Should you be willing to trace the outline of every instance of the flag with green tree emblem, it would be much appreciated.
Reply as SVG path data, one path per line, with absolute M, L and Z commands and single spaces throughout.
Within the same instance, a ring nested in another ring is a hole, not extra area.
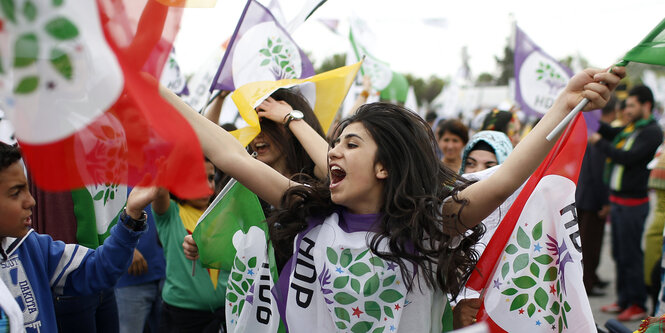
M 314 69 L 306 54 L 299 48 L 289 34 L 275 19 L 269 10 L 255 0 L 248 0 L 242 13 L 235 31 L 231 38 L 221 63 L 209 91 L 218 90 L 232 91 L 245 84 L 258 81 L 271 81 L 285 79 L 296 79 L 308 77 L 314 75 Z
M 466 286 L 485 294 L 483 304 L 477 316 L 479 321 L 485 321 L 493 332 L 541 332 L 594 331 L 595 325 L 590 307 L 582 281 L 581 248 L 575 203 L 575 189 L 586 144 L 586 125 L 582 116 L 578 115 L 574 122 L 559 140 L 548 156 L 527 182 L 501 223 L 478 262 L 477 267 Z
M 541 117 L 550 108 L 556 97 L 569 81 L 573 74 L 571 70 L 557 61 L 544 51 L 536 44 L 517 26 L 515 26 L 514 68 L 515 82 L 515 98 L 524 112 L 530 115 Z
M 394 103 L 404 103 L 407 97 L 409 85 L 405 77 L 391 69 L 389 64 L 376 57 L 373 51 L 372 42 L 377 39 L 365 21 L 359 18 L 352 18 L 350 22 L 349 40 L 351 45 L 351 56 L 347 55 L 347 60 L 352 62 L 364 60 L 361 70 L 361 75 L 368 75 L 371 80 L 371 85 L 373 89 L 380 92 L 380 99 Z
M 135 184 L 162 186 L 182 198 L 200 197 L 209 193 L 203 166 L 203 156 L 195 134 L 179 113 L 159 95 L 157 82 L 178 29 L 182 8 L 173 8 L 154 0 L 38 1 L 2 0 L 0 7 L 0 105 L 12 122 L 28 168 L 37 184 L 46 191 L 60 191 L 81 188 L 88 185 Z M 102 199 L 106 202 L 116 190 L 104 191 Z M 95 199 L 98 190 L 91 194 Z
M 231 179 L 199 219 L 192 235 L 198 247 L 199 259 L 204 267 L 224 270 L 230 272 L 227 286 L 226 307 L 227 328 L 229 332 L 282 332 L 276 304 L 271 292 L 277 279 L 277 268 L 275 264 L 273 248 L 269 242 L 268 229 L 260 202 L 257 196 L 234 179 Z M 273 312 L 277 318 L 273 320 Z

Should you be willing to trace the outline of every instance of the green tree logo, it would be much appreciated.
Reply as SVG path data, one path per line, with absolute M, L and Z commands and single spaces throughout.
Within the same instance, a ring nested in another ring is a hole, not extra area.
M 280 37 L 269 37 L 266 42 L 266 46 L 258 51 L 264 58 L 260 64 L 261 67 L 268 67 L 275 77 L 277 79 L 294 79 L 299 77 L 294 67 L 294 59 L 293 55 L 297 50 L 290 41 L 284 40 Z
M 228 283 L 226 298 L 229 302 L 229 306 L 233 309 L 231 311 L 233 315 L 237 316 L 241 313 L 245 303 L 253 304 L 254 284 L 254 277 L 257 273 L 257 257 L 252 257 L 245 261 L 242 260 L 242 258 L 236 257 L 233 265 Z
M 561 74 L 555 67 L 550 64 L 541 61 L 536 71 L 538 76 L 536 80 L 545 82 L 549 86 L 550 94 L 556 94 L 559 90 L 565 86 L 566 82 L 566 77 Z
M 541 326 L 547 322 L 553 329 L 558 328 L 559 333 L 568 326 L 566 314 L 571 311 L 571 307 L 565 299 L 561 289 L 561 277 L 559 264 L 566 264 L 559 259 L 560 253 L 556 252 L 551 255 L 547 253 L 544 247 L 545 241 L 542 230 L 542 220 L 533 227 L 530 236 L 520 225 L 517 232 L 516 239 L 509 244 L 504 251 L 506 255 L 501 270 L 501 278 L 493 281 L 493 287 L 499 289 L 502 295 L 506 296 L 506 300 L 510 305 L 510 311 L 522 315 L 537 319 L 536 325 Z M 548 247 L 552 252 L 551 243 L 547 243 Z M 555 240 L 551 236 L 547 235 L 550 240 Z
M 375 333 L 392 331 L 396 329 L 393 324 L 398 311 L 408 304 L 404 295 L 398 290 L 403 290 L 398 287 L 401 283 L 397 264 L 385 261 L 378 257 L 368 255 L 369 248 L 355 255 L 349 248 L 337 250 L 331 247 L 327 247 L 326 252 L 328 262 L 332 268 L 326 265 L 323 272 L 319 276 L 319 281 L 326 303 L 333 306 L 336 327 L 341 330 L 349 330 L 354 333 L 365 332 L 371 332 Z M 331 283 L 332 276 L 336 276 Z
M 16 37 L 14 44 L 13 67 L 19 69 L 27 68 L 35 64 L 39 58 L 43 43 L 40 44 L 39 36 L 35 31 L 23 33 Z M 40 14 L 38 6 L 31 0 L 25 1 L 21 7 L 17 6 L 14 0 L 0 0 L 0 12 L 3 24 L 8 23 L 15 26 L 22 25 L 26 22 L 32 25 Z M 79 37 L 79 30 L 75 24 L 64 16 L 56 15 L 43 26 L 33 28 L 43 28 L 46 35 L 58 42 L 69 41 Z M 74 68 L 69 54 L 56 44 L 48 50 L 50 65 L 66 80 L 71 81 L 74 75 Z M 40 76 L 32 74 L 28 74 L 20 78 L 13 92 L 18 95 L 25 95 L 34 92 L 40 84 Z M 57 8 L 63 5 L 64 0 L 51 0 L 51 7 Z M 0 74 L 5 74 L 5 68 L 0 57 Z M 46 86 L 50 89 L 54 88 L 54 82 L 48 82 Z

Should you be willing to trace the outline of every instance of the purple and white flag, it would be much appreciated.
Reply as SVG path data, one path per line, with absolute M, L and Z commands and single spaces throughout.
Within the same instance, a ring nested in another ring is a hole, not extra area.
M 162 71 L 160 78 L 160 83 L 176 94 L 179 95 L 188 95 L 189 93 L 187 85 L 187 81 L 178 64 L 175 53 L 175 48 L 172 48 L 167 61 Z
M 573 75 L 571 70 L 558 62 L 539 47 L 520 29 L 516 25 L 516 33 L 514 56 L 515 80 L 516 84 L 515 89 L 515 97 L 521 108 L 526 114 L 541 117 L 552 105 L 558 94 L 562 90 Z
M 515 78 L 515 97 L 521 108 L 528 115 L 542 117 L 552 105 L 557 96 L 566 85 L 574 73 L 571 69 L 555 60 L 538 46 L 516 25 L 514 58 Z M 599 126 L 600 109 L 589 112 L 585 112 L 584 116 L 589 134 L 596 132 Z
M 296 44 L 285 29 L 279 24 L 269 10 L 255 0 L 248 0 L 216 75 L 210 90 L 226 90 L 231 91 L 247 83 L 259 81 L 270 81 L 284 79 L 295 79 L 308 77 L 314 75 L 314 69 L 306 55 Z

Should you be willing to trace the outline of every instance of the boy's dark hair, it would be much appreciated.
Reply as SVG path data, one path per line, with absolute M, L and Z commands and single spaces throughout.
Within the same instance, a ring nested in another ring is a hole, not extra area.
M 629 92 L 628 96 L 632 96 L 636 97 L 638 101 L 642 104 L 649 102 L 651 105 L 650 111 L 653 111 L 654 103 L 654 98 L 651 89 L 646 86 L 642 85 L 638 86 L 636 86 L 632 88 Z
M 21 159 L 21 153 L 18 147 L 10 145 L 0 142 L 0 171 L 3 171 L 13 164 Z
M 449 119 L 441 123 L 438 129 L 438 137 L 440 138 L 446 133 L 444 132 L 449 132 L 461 138 L 462 142 L 466 145 L 469 140 L 469 131 L 467 127 L 460 121 L 456 119 Z

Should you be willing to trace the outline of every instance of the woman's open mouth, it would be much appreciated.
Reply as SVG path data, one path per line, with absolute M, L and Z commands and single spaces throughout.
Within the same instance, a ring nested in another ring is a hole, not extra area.
M 345 178 L 346 174 L 346 172 L 340 167 L 336 165 L 332 165 L 330 168 L 330 180 L 331 178 L 330 188 L 334 188 L 335 187 Z
M 262 143 L 256 143 L 255 145 L 255 149 L 254 149 L 257 154 L 263 154 L 267 152 L 270 146 L 270 145 L 264 142 L 260 142 Z

